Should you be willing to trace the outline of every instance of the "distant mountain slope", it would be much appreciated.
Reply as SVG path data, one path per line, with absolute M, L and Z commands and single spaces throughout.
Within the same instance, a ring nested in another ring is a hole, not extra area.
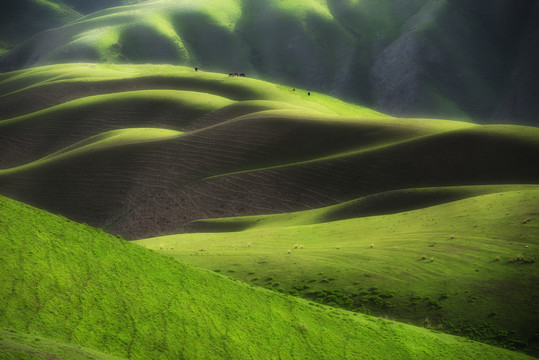
M 364 315 L 333 309 L 231 280 L 214 273 L 183 264 L 85 225 L 81 225 L 0 196 L 0 245 L 2 249 L 2 266 L 0 270 L 0 327 L 34 335 L 33 341 L 41 341 L 44 336 L 48 344 L 66 347 L 65 343 L 89 347 L 108 354 L 133 359 L 169 358 L 204 359 L 296 358 L 357 359 L 367 354 L 371 359 L 430 359 L 434 358 L 455 359 L 531 359 L 525 355 L 435 332 Z M 33 348 L 28 337 L 19 336 L 17 348 Z M 0 340 L 0 350 L 15 337 L 10 335 Z M 74 347 L 66 346 L 75 356 Z M 31 351 L 28 357 L 37 355 Z
M 502 125 L 482 126 L 463 122 L 420 119 L 397 119 L 322 95 L 251 79 L 168 66 L 116 66 L 83 64 L 54 66 L 18 71 L 0 76 L 0 106 L 8 117 L 0 122 L 0 193 L 133 239 L 186 231 L 188 222 L 199 219 L 296 211 L 331 205 L 382 192 L 420 187 L 539 183 L 539 169 L 532 165 L 539 161 L 539 128 Z M 151 128 L 153 132 L 141 141 L 141 128 Z M 106 146 L 100 141 L 107 138 Z
M 28 38 L 37 33 L 64 25 L 82 16 L 73 9 L 60 1 L 52 0 L 14 0 L 2 2 L 0 14 L 0 55 L 5 51 L 18 45 Z
M 539 0 L 480 0 L 471 2 L 466 0 L 371 1 L 313 0 L 277 1 L 253 0 L 204 0 L 195 2 L 158 0 L 123 7 L 104 9 L 88 15 L 70 24 L 38 35 L 3 57 L 0 66 L 7 69 L 71 61 L 93 61 L 183 64 L 221 72 L 243 72 L 276 81 L 314 89 L 355 101 L 397 116 L 423 116 L 537 124 L 539 113 L 534 100 L 539 92 L 538 70 L 533 65 L 538 55 L 536 15 L 539 10 Z M 103 3 L 65 1 L 76 9 L 88 10 L 87 3 L 97 10 Z

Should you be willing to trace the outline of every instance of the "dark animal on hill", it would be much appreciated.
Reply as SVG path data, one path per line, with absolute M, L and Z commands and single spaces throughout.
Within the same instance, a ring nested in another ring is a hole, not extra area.
M 246 76 L 245 73 L 240 73 L 239 77 L 240 76 L 241 77 L 245 77 Z

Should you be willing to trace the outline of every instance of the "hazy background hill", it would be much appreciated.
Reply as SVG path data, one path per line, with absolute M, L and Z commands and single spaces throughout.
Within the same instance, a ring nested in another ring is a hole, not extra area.
M 149 2 L 125 1 L 24 1 L 10 6 L 10 16 L 2 22 L 2 39 L 12 46 L 31 34 L 47 28 L 67 24 L 62 27 L 37 34 L 0 59 L 3 70 L 61 62 L 84 61 L 182 64 L 223 72 L 245 72 L 249 75 L 329 93 L 398 116 L 422 116 L 467 119 L 472 118 L 480 121 L 537 124 L 539 109 L 535 101 L 539 93 L 538 85 L 539 33 L 539 2 L 535 0 L 509 1 L 422 0 L 408 1 L 307 0 L 295 1 L 230 0 L 176 1 L 161 0 Z M 47 7 L 47 11 L 29 12 L 30 8 Z M 109 9 L 104 8 L 130 3 L 137 4 Z

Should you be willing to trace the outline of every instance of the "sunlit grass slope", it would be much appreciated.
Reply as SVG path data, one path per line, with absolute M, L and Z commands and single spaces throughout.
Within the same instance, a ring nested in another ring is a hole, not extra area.
M 79 345 L 70 344 L 52 340 L 39 336 L 21 333 L 13 330 L 4 330 L 0 329 L 0 357 L 4 360 L 30 360 L 55 359 L 78 360 L 120 360 L 121 358 L 102 353 L 91 349 L 82 347 Z
M 230 77 L 226 74 L 201 71 L 195 72 L 192 68 L 168 65 L 117 65 L 95 64 L 63 64 L 45 66 L 1 74 L 0 83 L 1 105 L 9 110 L 30 111 L 34 107 L 38 110 L 78 98 L 91 95 L 113 93 L 131 90 L 145 90 L 159 88 L 169 90 L 184 90 L 201 92 L 225 97 L 232 100 L 265 100 L 280 101 L 301 106 L 324 113 L 344 115 L 360 115 L 374 117 L 388 117 L 388 116 L 364 107 L 347 103 L 326 95 L 314 93 L 309 97 L 306 90 L 298 89 L 294 93 L 290 87 L 250 78 Z M 28 96 L 37 97 L 36 103 L 28 103 L 29 109 L 11 109 L 12 106 Z M 69 94 L 67 89 L 78 90 Z M 3 112 L 4 117 L 8 114 Z
M 410 201 L 410 192 L 415 192 L 416 206 L 425 208 L 392 214 L 321 223 L 347 207 L 361 206 L 361 201 L 308 212 L 214 221 L 213 225 L 226 230 L 226 226 L 252 226 L 244 231 L 222 233 L 200 233 L 166 236 L 137 241 L 141 245 L 183 261 L 217 271 L 253 284 L 304 297 L 318 302 L 374 314 L 468 336 L 476 339 L 532 352 L 537 351 L 537 327 L 539 316 L 535 303 L 538 293 L 539 272 L 537 268 L 539 229 L 539 186 L 507 186 L 457 189 L 419 189 L 364 199 L 372 209 L 387 202 L 383 197 L 391 197 L 394 203 Z M 468 198 L 430 207 L 421 201 L 435 193 Z
M 0 236 L 3 264 L 0 268 L 0 326 L 33 336 L 40 341 L 64 343 L 89 347 L 108 354 L 135 359 L 164 358 L 212 359 L 293 358 L 357 359 L 366 357 L 374 359 L 429 359 L 433 358 L 458 359 L 526 359 L 525 355 L 402 324 L 311 304 L 303 300 L 234 281 L 215 273 L 187 265 L 91 228 L 2 197 L 0 201 Z M 12 342 L 36 348 L 27 336 L 10 334 L 2 335 L 2 346 L 7 343 L 10 355 L 17 351 L 18 346 L 8 345 Z

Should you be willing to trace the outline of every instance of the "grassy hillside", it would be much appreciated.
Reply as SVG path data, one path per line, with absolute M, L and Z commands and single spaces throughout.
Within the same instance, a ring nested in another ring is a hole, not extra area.
M 0 198 L 2 263 L 0 270 L 0 327 L 24 333 L 30 336 L 2 331 L 2 351 L 10 357 L 29 351 L 28 358 L 44 356 L 44 352 L 66 351 L 57 356 L 88 355 L 88 350 L 77 349 L 77 345 L 89 347 L 108 354 L 136 359 L 161 358 L 217 359 L 278 358 L 314 358 L 356 359 L 365 356 L 370 358 L 429 359 L 433 358 L 462 359 L 526 359 L 525 355 L 390 321 L 330 308 L 228 279 L 219 274 L 189 266 L 91 228 L 2 197 Z
M 537 268 L 539 229 L 539 186 L 512 186 L 418 189 L 371 196 L 353 202 L 306 212 L 253 217 L 201 221 L 199 228 L 209 227 L 213 231 L 233 231 L 222 233 L 201 233 L 173 235 L 136 241 L 141 245 L 183 261 L 210 269 L 247 282 L 282 292 L 297 295 L 318 302 L 356 311 L 366 312 L 448 332 L 466 335 L 472 338 L 537 353 L 539 316 L 534 299 L 539 295 L 535 285 L 539 280 Z M 404 205 L 418 210 L 399 212 L 389 215 L 367 216 L 378 209 L 391 210 L 386 208 L 388 202 L 394 206 Z M 435 200 L 448 203 L 428 207 L 428 202 Z
M 0 355 L 2 359 L 9 360 L 22 360 L 60 359 L 81 360 L 88 360 L 92 359 L 103 360 L 118 360 L 122 358 L 109 355 L 78 345 L 64 343 L 52 340 L 39 336 L 21 333 L 14 330 L 6 330 L 0 329 Z
M 321 91 L 363 103 L 393 115 L 487 120 L 493 118 L 508 122 L 536 124 L 537 112 L 532 99 L 538 88 L 532 84 L 537 74 L 526 59 L 535 57 L 538 52 L 533 40 L 537 31 L 531 15 L 537 10 L 533 0 L 511 1 L 421 0 L 403 2 L 394 0 L 374 1 L 296 0 L 292 1 L 238 0 L 206 0 L 194 2 L 164 0 L 154 1 L 58 1 L 34 1 L 56 9 L 70 6 L 87 15 L 61 27 L 37 35 L 4 56 L 0 62 L 0 68 L 9 69 L 63 62 L 164 63 L 187 65 L 222 72 L 245 72 L 250 75 Z M 522 79 L 521 73 L 528 73 L 530 80 Z M 514 99 L 516 92 L 522 98 L 521 102 Z M 104 8 L 121 4 L 132 5 Z M 89 10 L 100 10 L 89 15 Z
M 537 183 L 539 177 L 538 168 L 529 165 L 538 161 L 539 133 L 536 128 L 513 126 L 481 126 L 463 122 L 421 119 L 397 119 L 316 93 L 261 81 L 173 66 L 72 64 L 23 70 L 0 75 L 0 106 L 5 117 L 0 123 L 0 193 L 131 238 L 141 238 L 184 231 L 188 223 L 196 219 L 298 211 L 332 205 L 383 192 L 421 187 Z M 155 129 L 144 142 L 132 137 L 141 128 Z M 121 131 L 122 137 L 109 138 L 107 147 L 96 143 L 100 138 L 109 136 L 111 131 Z M 433 194 L 433 200 L 444 194 Z

